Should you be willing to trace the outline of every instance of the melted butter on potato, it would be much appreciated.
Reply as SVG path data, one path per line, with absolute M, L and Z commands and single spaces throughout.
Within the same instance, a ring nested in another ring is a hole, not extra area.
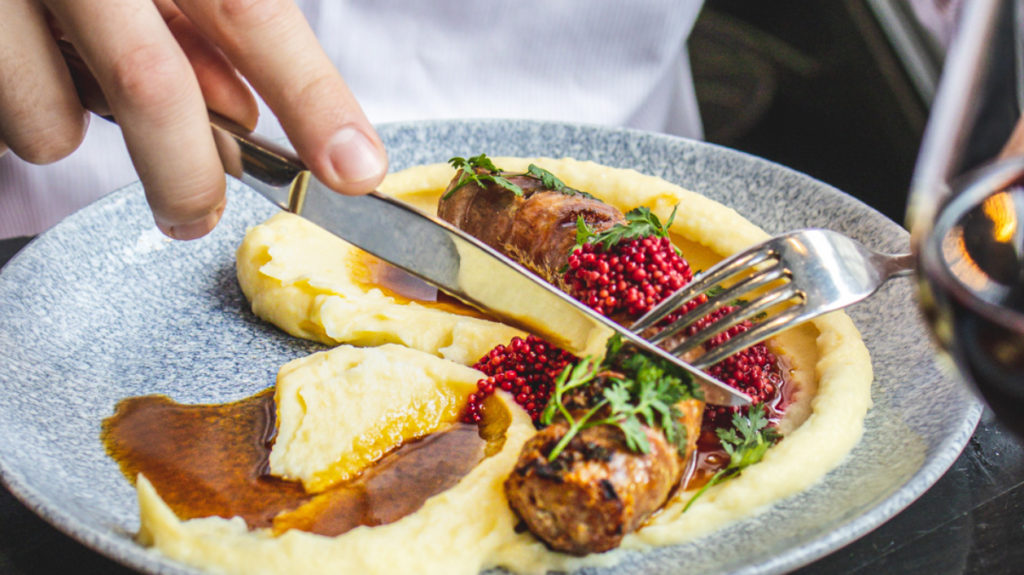
M 515 532 L 516 521 L 507 504 L 502 486 L 533 428 L 526 413 L 502 393 L 488 401 L 500 403 L 509 420 L 504 447 L 486 459 L 453 488 L 430 499 L 419 511 L 387 526 L 360 527 L 334 539 L 294 530 L 277 537 L 268 531 L 248 531 L 240 519 L 209 518 L 179 521 L 142 477 L 138 482 L 141 521 L 140 540 L 169 556 L 190 565 L 226 573 L 475 573 L 495 566 L 522 573 L 540 573 L 614 564 L 622 558 L 621 550 L 578 558 L 552 552 L 528 533 Z M 849 317 L 837 311 L 776 339 L 773 348 L 794 371 L 795 401 L 781 424 L 786 438 L 739 476 L 709 489 L 685 514 L 681 512 L 692 493 L 678 494 L 646 527 L 625 537 L 622 550 L 642 550 L 688 541 L 755 513 L 811 485 L 839 464 L 862 435 L 864 417 L 870 404 L 871 364 L 866 348 Z M 331 344 L 346 342 L 364 345 L 399 343 L 468 364 L 498 343 L 506 343 L 516 331 L 478 319 L 459 317 L 434 309 L 429 321 L 415 302 L 402 307 L 383 292 L 363 288 L 346 276 L 352 247 L 294 216 L 279 215 L 250 231 L 238 253 L 239 279 L 257 314 L 292 334 Z M 495 164 L 510 171 L 524 171 L 531 162 L 546 168 L 570 186 L 587 191 L 624 211 L 645 204 L 664 220 L 678 203 L 679 210 L 670 231 L 696 269 L 767 238 L 767 234 L 730 208 L 651 176 L 577 160 L 494 158 Z M 422 166 L 389 175 L 380 189 L 429 211 L 454 173 L 448 165 Z
M 272 474 L 288 479 L 301 481 L 307 492 L 319 492 L 355 476 L 364 468 L 403 443 L 426 435 L 456 421 L 468 395 L 476 390 L 476 382 L 485 376 L 477 370 L 399 345 L 389 344 L 374 348 L 344 346 L 291 361 L 279 370 L 275 392 L 278 430 L 269 461 Z

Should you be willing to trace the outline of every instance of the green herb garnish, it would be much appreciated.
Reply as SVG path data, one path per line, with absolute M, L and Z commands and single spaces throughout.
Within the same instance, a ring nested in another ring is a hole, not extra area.
M 451 158 L 447 161 L 454 169 L 462 171 L 455 185 L 445 193 L 442 199 L 447 199 L 453 193 L 465 185 L 472 183 L 482 186 L 486 183 L 494 183 L 510 191 L 517 196 L 522 196 L 524 192 L 521 187 L 511 182 L 485 153 L 468 158 L 456 157 Z M 534 164 L 530 164 L 526 173 L 516 175 L 532 177 L 540 181 L 544 188 L 568 195 L 577 195 L 597 200 L 592 195 L 565 185 L 562 181 L 549 171 Z
M 577 219 L 577 246 L 589 243 L 599 244 L 605 251 L 624 240 L 639 239 L 647 237 L 668 237 L 668 228 L 674 220 L 678 206 L 674 207 L 672 212 L 667 222 L 663 225 L 660 220 L 649 208 L 642 206 L 629 211 L 625 216 L 628 223 L 618 224 L 604 231 L 597 233 L 593 232 L 580 215 Z M 676 253 L 680 253 L 677 247 Z
M 494 183 L 518 196 L 523 196 L 523 190 L 517 185 L 508 180 L 484 153 L 470 158 L 454 157 L 449 159 L 449 163 L 455 170 L 461 170 L 458 181 L 441 199 L 447 199 L 456 191 L 467 184 L 472 183 L 482 186 L 486 183 Z M 479 168 L 483 172 L 477 172 Z
M 720 284 L 717 284 L 707 289 L 704 293 L 707 295 L 708 299 L 713 299 L 725 291 L 725 287 Z M 695 278 L 704 272 L 700 271 L 694 274 Z
M 623 432 L 628 449 L 648 454 L 650 445 L 642 426 L 659 427 L 669 441 L 681 452 L 685 450 L 686 431 L 680 422 L 681 413 L 675 404 L 696 394 L 690 376 L 664 362 L 636 353 L 624 359 L 619 356 L 622 344 L 621 339 L 611 338 L 607 356 L 613 363 L 621 361 L 616 367 L 624 373 L 609 377 L 609 384 L 602 390 L 602 398 L 578 419 L 574 417 L 562 401 L 566 393 L 591 383 L 600 371 L 611 366 L 608 362 L 599 366 L 589 356 L 573 368 L 567 367 L 555 382 L 555 389 L 541 417 L 541 423 L 549 425 L 558 413 L 569 423 L 569 429 L 548 455 L 548 461 L 554 461 L 576 435 L 582 430 L 599 425 L 613 425 Z M 593 419 L 596 414 L 606 410 L 606 414 L 599 419 Z
M 738 412 L 733 415 L 733 427 L 715 429 L 723 448 L 730 457 L 729 464 L 714 475 L 690 500 L 683 509 L 683 513 L 708 489 L 726 479 L 740 474 L 743 469 L 760 461 L 770 447 L 782 438 L 777 429 L 769 425 L 765 408 L 762 403 L 751 407 L 747 417 Z
M 566 185 L 549 171 L 534 164 L 529 164 L 526 175 L 539 179 L 544 188 L 558 192 L 567 195 L 576 195 L 596 200 L 596 198 L 590 194 L 570 187 Z
M 713 285 L 704 292 L 709 300 L 716 298 L 726 290 L 726 288 L 720 284 Z M 741 298 L 737 298 L 728 303 L 729 306 L 742 307 L 748 303 L 748 300 Z M 761 321 L 767 317 L 767 312 L 761 312 L 748 319 L 752 321 Z M 695 280 L 699 274 L 704 272 L 699 272 L 694 275 Z
M 539 179 L 544 187 L 548 189 L 561 192 L 566 189 L 571 189 L 549 171 L 531 163 L 528 167 L 527 174 Z

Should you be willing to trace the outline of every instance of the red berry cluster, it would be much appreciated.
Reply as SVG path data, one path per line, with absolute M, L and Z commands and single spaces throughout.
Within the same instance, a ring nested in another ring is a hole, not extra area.
M 783 376 L 777 358 L 763 342 L 754 345 L 719 362 L 707 370 L 709 374 L 723 382 L 751 396 L 754 403 L 767 403 L 774 399 L 783 381 Z M 706 405 L 704 415 L 704 424 L 713 427 L 725 427 L 730 425 L 732 414 L 740 408 Z M 750 321 L 745 321 L 715 336 L 705 343 L 705 349 L 711 349 L 748 330 L 751 326 Z M 686 332 L 691 335 L 715 322 L 724 315 L 735 309 L 731 306 L 725 306 L 694 323 Z
M 528 412 L 534 421 L 538 420 L 548 402 L 555 380 L 565 367 L 578 361 L 574 355 L 530 334 L 525 340 L 518 337 L 513 338 L 509 345 L 499 345 L 478 361 L 473 367 L 488 376 L 478 382 L 476 392 L 470 395 L 461 421 L 474 424 L 482 419 L 481 410 L 484 400 L 496 390 L 501 389 L 512 394 L 516 402 Z
M 692 271 L 687 261 L 675 250 L 663 226 L 653 217 L 646 219 L 643 213 L 635 217 L 627 216 L 631 223 L 614 227 L 604 239 L 600 233 L 591 237 L 598 240 L 581 244 L 570 254 L 563 282 L 568 293 L 597 312 L 620 321 L 635 320 L 692 279 Z M 489 376 L 478 382 L 478 390 L 471 395 L 462 421 L 479 422 L 483 401 L 498 388 L 511 393 L 536 422 L 548 402 L 554 381 L 566 366 L 577 361 L 574 356 L 532 335 L 525 340 L 516 337 L 508 346 L 499 346 L 492 350 L 473 367 Z M 777 399 L 783 379 L 777 359 L 764 344 L 758 344 L 720 362 L 707 371 L 716 378 L 749 394 L 756 403 L 770 403 Z M 708 405 L 705 410 L 705 424 L 714 427 L 729 427 L 734 408 Z M 711 339 L 704 347 L 709 349 L 748 329 L 751 323 L 745 322 Z M 723 308 L 701 319 L 689 328 L 690 335 L 714 322 L 733 308 Z M 683 313 L 707 300 L 702 294 L 662 321 L 668 324 Z M 649 231 L 637 226 L 649 225 Z
M 610 316 L 618 315 L 635 320 L 691 280 L 692 273 L 687 261 L 677 253 L 668 238 L 649 236 L 641 239 L 624 240 L 607 249 L 598 243 L 587 243 L 575 250 L 569 257 L 569 268 L 564 278 L 570 294 L 600 313 Z M 776 396 L 782 381 L 782 375 L 775 357 L 762 342 L 720 362 L 707 371 L 716 378 L 750 395 L 755 403 L 769 402 Z M 731 425 L 731 415 L 737 408 L 707 405 L 704 422 L 716 428 Z M 703 329 L 734 308 L 726 306 L 699 320 L 687 329 L 689 336 Z M 704 345 L 709 349 L 750 328 L 750 322 L 744 322 L 714 337 Z M 707 300 L 702 294 L 663 321 L 669 323 L 682 314 Z
M 602 314 L 610 317 L 624 314 L 634 319 L 649 310 L 666 297 L 693 279 L 689 264 L 678 254 L 668 238 L 649 236 L 643 238 L 624 240 L 606 249 L 599 243 L 587 243 L 572 252 L 568 261 L 568 269 L 563 278 L 570 295 Z

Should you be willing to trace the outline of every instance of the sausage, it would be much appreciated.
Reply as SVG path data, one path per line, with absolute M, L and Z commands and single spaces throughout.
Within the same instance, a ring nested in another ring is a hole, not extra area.
M 564 420 L 554 423 L 540 431 L 525 444 L 515 467 L 505 482 L 505 490 L 510 505 L 531 532 L 555 550 L 575 555 L 606 551 L 617 547 L 625 535 L 637 529 L 664 504 L 679 482 L 699 435 L 703 403 L 697 400 L 679 402 L 688 439 L 686 452 L 681 455 L 660 430 L 643 426 L 651 450 L 646 454 L 631 451 L 626 445 L 624 435 L 617 427 L 602 425 L 585 429 L 576 435 L 554 461 L 548 462 L 548 455 L 570 427 Z
M 482 186 L 474 182 L 468 183 L 452 192 L 461 174 L 461 170 L 449 185 L 438 205 L 438 216 L 520 263 L 555 285 L 560 285 L 561 270 L 566 265 L 569 255 L 576 243 L 577 218 L 581 216 L 594 232 L 600 232 L 626 221 L 622 213 L 614 207 L 592 198 L 545 189 L 540 180 L 532 176 L 504 174 L 507 179 L 523 189 L 523 196 L 518 196 L 494 183 L 487 183 Z

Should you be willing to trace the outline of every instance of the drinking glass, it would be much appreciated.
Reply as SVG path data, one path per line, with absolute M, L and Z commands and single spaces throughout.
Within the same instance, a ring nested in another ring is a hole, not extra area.
M 1004 152 L 972 166 L 965 159 L 977 155 L 981 121 L 988 92 L 1003 71 L 992 66 L 1000 20 L 1012 15 L 1015 30 L 1021 14 L 1019 1 L 974 0 L 963 3 L 958 29 L 950 47 L 914 173 L 907 215 L 913 250 L 918 257 L 919 293 L 922 307 L 938 341 L 966 379 L 1006 426 L 1024 437 L 1024 156 Z M 1020 45 L 1015 41 L 1012 48 L 1019 58 Z

